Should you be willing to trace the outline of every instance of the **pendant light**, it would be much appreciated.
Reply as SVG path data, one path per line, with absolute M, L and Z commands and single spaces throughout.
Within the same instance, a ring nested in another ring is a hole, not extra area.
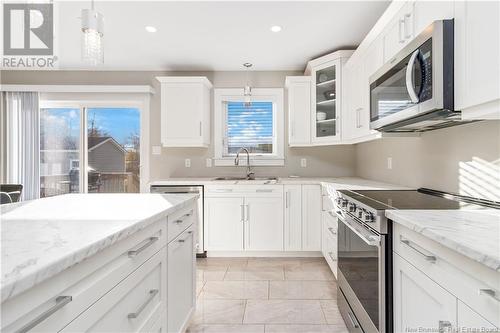
M 91 9 L 83 9 L 81 14 L 82 20 L 82 60 L 89 65 L 95 66 L 104 63 L 103 40 L 104 19 L 102 14 L 94 10 L 94 0 L 91 0 Z
M 251 101 L 252 89 L 249 82 L 249 73 L 250 69 L 252 66 L 252 64 L 247 62 L 242 65 L 246 68 L 246 84 L 244 88 L 244 104 L 246 108 L 250 108 L 251 106 Z

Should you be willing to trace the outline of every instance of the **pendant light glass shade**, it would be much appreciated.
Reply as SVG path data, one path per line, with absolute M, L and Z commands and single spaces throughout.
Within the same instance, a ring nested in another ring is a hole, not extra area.
M 87 64 L 95 66 L 104 63 L 103 36 L 103 30 L 104 22 L 103 15 L 97 12 L 93 9 L 83 9 L 82 12 L 82 60 Z
M 252 66 L 252 64 L 250 63 L 244 63 L 243 65 L 246 69 L 246 84 L 244 88 L 244 94 L 243 92 L 244 98 L 244 104 L 246 108 L 250 108 L 251 107 L 251 103 L 252 89 L 249 82 L 249 71 Z

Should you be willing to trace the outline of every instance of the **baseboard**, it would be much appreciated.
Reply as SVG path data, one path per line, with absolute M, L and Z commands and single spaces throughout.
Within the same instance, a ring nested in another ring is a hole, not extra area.
M 214 257 L 285 257 L 283 258 L 292 257 L 323 257 L 323 254 L 319 251 L 207 251 L 207 258 Z

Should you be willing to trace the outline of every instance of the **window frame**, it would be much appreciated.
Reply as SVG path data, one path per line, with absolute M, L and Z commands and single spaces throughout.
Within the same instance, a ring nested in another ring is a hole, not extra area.
M 283 97 L 284 95 L 283 88 L 253 88 L 251 101 L 273 102 L 273 131 L 274 135 L 273 142 L 273 154 L 250 154 L 250 159 L 251 165 L 262 166 L 283 166 L 285 161 L 284 156 L 284 120 Z M 214 166 L 234 166 L 234 155 L 225 156 L 225 135 L 227 131 L 227 118 L 225 102 L 240 102 L 244 101 L 243 89 L 239 88 L 216 88 L 214 91 Z M 240 165 L 246 166 L 246 158 L 240 160 Z

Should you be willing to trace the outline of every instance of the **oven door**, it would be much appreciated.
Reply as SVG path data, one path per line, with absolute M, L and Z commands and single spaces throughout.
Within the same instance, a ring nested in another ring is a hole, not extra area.
M 378 234 L 368 229 L 347 213 L 338 212 L 338 251 L 339 285 L 364 332 L 386 332 L 385 317 L 386 313 L 385 294 L 385 246 L 386 236 Z

